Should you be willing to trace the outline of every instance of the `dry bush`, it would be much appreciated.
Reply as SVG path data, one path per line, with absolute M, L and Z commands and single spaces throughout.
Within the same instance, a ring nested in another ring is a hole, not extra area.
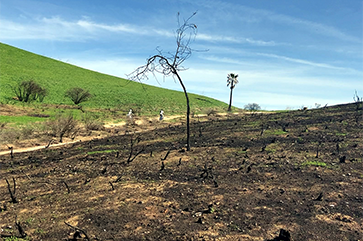
M 207 116 L 216 116 L 217 115 L 217 111 L 215 109 L 209 108 L 211 109 L 207 109 L 206 112 Z
M 74 115 L 57 115 L 55 120 L 54 120 L 47 122 L 47 124 L 50 130 L 52 136 L 56 137 L 60 137 L 59 142 L 63 142 L 63 137 L 67 136 L 73 139 L 75 138 L 79 131 L 78 122 L 73 116 Z
M 45 130 L 44 124 L 31 123 L 26 125 L 20 126 L 8 126 L 5 128 L 0 128 L 0 142 L 4 144 L 10 144 L 19 143 L 17 142 L 41 137 L 45 132 L 44 130 Z
M 96 117 L 88 113 L 86 113 L 86 114 L 82 116 L 82 121 L 84 124 L 85 129 L 89 131 L 92 130 L 100 131 L 105 129 L 102 122 L 98 120 L 97 119 Z
M 24 126 L 23 125 L 20 129 L 21 137 L 22 140 L 27 139 L 31 139 L 34 134 L 36 128 L 35 125 L 29 124 Z
M 18 128 L 7 128 L 9 129 L 4 129 L 0 130 L 0 143 L 5 144 L 12 144 L 17 142 L 21 139 L 22 133 L 21 135 L 21 130 Z

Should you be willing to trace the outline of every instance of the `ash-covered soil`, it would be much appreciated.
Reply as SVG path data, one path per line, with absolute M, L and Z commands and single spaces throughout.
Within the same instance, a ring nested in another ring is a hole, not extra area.
M 25 240 L 254 240 L 341 240 L 354 241 L 363 240 L 363 128 L 362 111 L 351 104 L 313 110 L 225 117 L 209 117 L 207 122 L 192 118 L 191 129 L 191 151 L 185 151 L 185 123 L 165 124 L 151 131 L 118 135 L 56 148 L 49 148 L 31 152 L 0 156 L 0 223 L 2 240 L 11 240 L 10 236 Z

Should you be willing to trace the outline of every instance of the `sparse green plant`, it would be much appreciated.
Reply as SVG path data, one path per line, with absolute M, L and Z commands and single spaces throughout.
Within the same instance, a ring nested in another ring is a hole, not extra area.
M 299 136 L 296 142 L 299 144 L 303 144 L 304 143 L 304 139 L 300 137 Z
M 118 150 L 105 150 L 103 151 L 97 151 L 87 152 L 88 155 L 96 154 L 101 153 L 109 153 L 118 152 Z
M 41 229 L 43 228 L 39 228 L 35 230 L 34 233 L 37 234 L 45 234 L 46 233 L 45 230 Z
M 324 162 L 318 161 L 307 161 L 303 163 L 302 162 L 302 166 L 316 166 L 325 167 L 328 165 Z
M 4 238 L 4 241 L 21 241 L 15 236 L 10 236 L 12 237 L 8 237 Z

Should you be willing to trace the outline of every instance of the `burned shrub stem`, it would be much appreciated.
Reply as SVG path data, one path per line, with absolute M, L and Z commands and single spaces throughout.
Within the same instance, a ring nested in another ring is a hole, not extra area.
M 68 195 L 70 193 L 70 189 L 68 185 L 64 180 L 63 183 L 67 189 Z
M 15 195 L 16 189 L 16 182 L 14 176 L 13 179 L 13 190 L 11 190 L 11 187 L 9 181 L 6 179 L 5 179 L 7 183 L 8 187 L 8 190 L 11 198 L 11 202 L 14 203 L 18 203 L 18 202 Z
M 162 161 L 166 160 L 170 152 L 170 150 L 168 150 L 168 151 L 163 159 L 162 157 L 161 159 Z

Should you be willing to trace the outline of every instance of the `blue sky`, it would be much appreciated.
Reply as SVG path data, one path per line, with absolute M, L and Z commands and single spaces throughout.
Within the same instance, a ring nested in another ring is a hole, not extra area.
M 352 102 L 355 89 L 363 97 L 363 42 L 362 21 L 363 2 L 355 0 L 275 0 L 233 0 L 102 0 L 57 0 L 0 0 L 0 42 L 89 69 L 124 78 L 136 68 L 144 64 L 147 58 L 157 53 L 156 46 L 166 52 L 175 50 L 175 32 L 177 25 L 177 13 L 180 12 L 182 18 L 188 18 L 194 11 L 199 12 L 190 21 L 198 26 L 198 32 L 195 41 L 190 44 L 193 49 L 206 51 L 196 51 L 183 65 L 189 69 L 180 73 L 189 92 L 208 96 L 229 103 L 229 90 L 226 83 L 228 73 L 238 73 L 239 83 L 234 90 L 233 104 L 239 108 L 249 103 L 257 103 L 265 110 L 295 108 L 303 106 L 314 107 L 316 103 L 329 105 Z M 171 89 L 181 90 L 181 86 L 171 78 L 163 79 L 160 75 L 157 80 L 152 77 L 145 83 Z

